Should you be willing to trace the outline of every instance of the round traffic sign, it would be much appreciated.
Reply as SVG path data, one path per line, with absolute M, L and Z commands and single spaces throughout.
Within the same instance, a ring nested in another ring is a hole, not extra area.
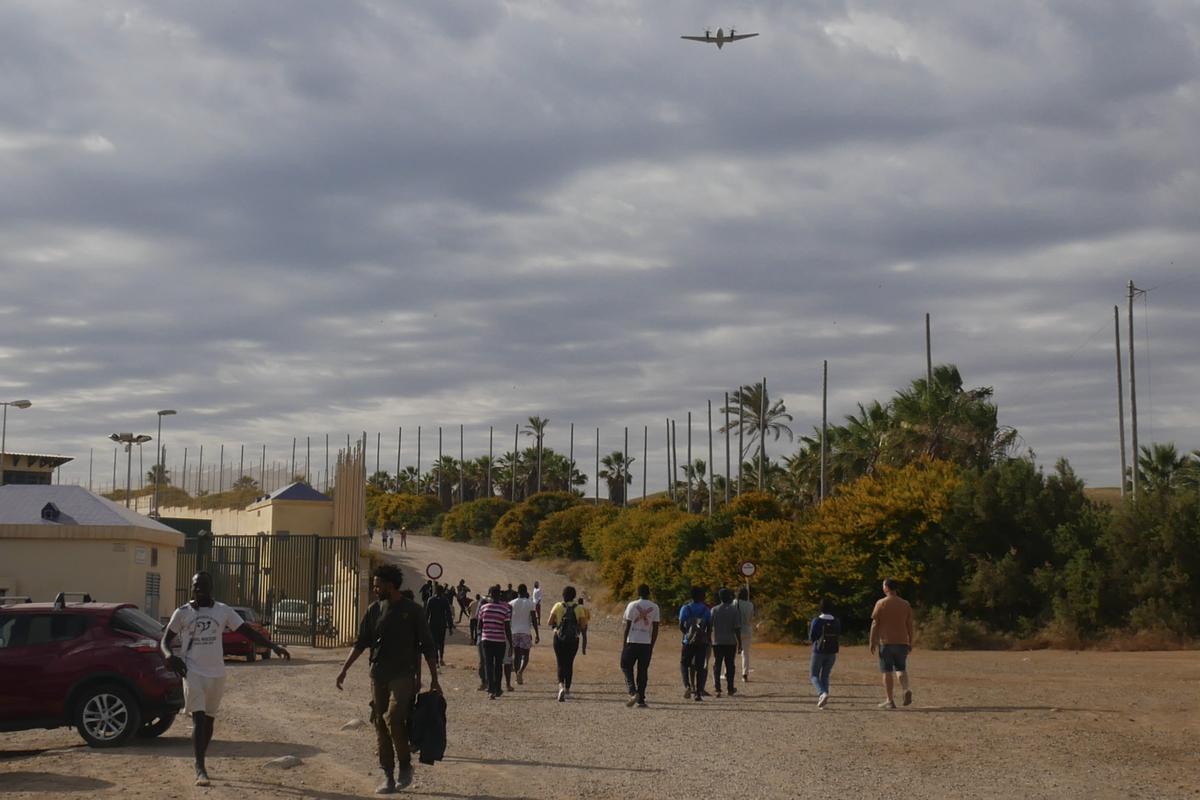
M 749 578 L 755 574 L 756 570 L 755 564 L 749 561 L 745 561 L 740 564 L 739 571 L 744 577 Z
M 431 562 L 427 567 L 425 572 L 428 578 L 432 580 L 438 580 L 443 574 L 443 569 L 439 562 Z

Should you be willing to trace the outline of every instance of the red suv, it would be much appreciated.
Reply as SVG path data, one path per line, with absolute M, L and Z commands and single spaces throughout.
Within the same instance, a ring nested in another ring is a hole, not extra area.
M 157 646 L 164 627 L 131 604 L 95 603 L 85 594 L 82 603 L 67 603 L 61 593 L 53 603 L 26 603 L 0 606 L 0 731 L 75 726 L 85 741 L 93 747 L 117 746 L 134 736 L 153 737 L 166 732 L 183 706 L 182 680 L 168 669 Z

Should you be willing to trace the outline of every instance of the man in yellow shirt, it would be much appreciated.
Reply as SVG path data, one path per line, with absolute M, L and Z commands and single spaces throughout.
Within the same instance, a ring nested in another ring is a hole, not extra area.
M 574 586 L 566 586 L 562 592 L 563 600 L 555 604 L 550 613 L 549 624 L 554 631 L 553 646 L 557 662 L 559 683 L 557 699 L 561 703 L 570 697 L 574 661 L 582 641 L 582 652 L 586 656 L 587 646 L 587 630 L 590 619 L 589 611 L 576 601 L 577 593 Z
M 883 581 L 883 590 L 886 596 L 877 602 L 872 613 L 872 621 L 869 638 L 870 652 L 874 655 L 878 650 L 880 670 L 887 698 L 878 707 L 888 709 L 895 709 L 894 690 L 894 674 L 904 692 L 902 704 L 906 707 L 912 703 L 912 697 L 906 665 L 907 657 L 913 646 L 913 614 L 910 604 L 897 594 L 898 582 L 890 577 Z

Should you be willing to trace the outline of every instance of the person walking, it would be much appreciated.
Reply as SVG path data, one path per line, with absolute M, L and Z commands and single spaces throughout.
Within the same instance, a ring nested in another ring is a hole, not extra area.
M 447 633 L 454 630 L 454 624 L 453 611 L 450 600 L 445 591 L 443 585 L 435 585 L 434 594 L 425 607 L 426 618 L 436 647 L 439 666 L 445 667 L 445 644 Z
M 460 580 L 455 590 L 455 594 L 459 609 L 457 622 L 461 622 L 464 616 L 469 616 L 469 605 L 470 589 L 465 583 L 465 578 Z
M 474 599 L 470 603 L 468 609 L 469 628 L 471 644 L 475 646 L 478 642 L 478 613 L 482 605 L 482 595 L 476 594 Z
M 748 683 L 750 667 L 750 657 L 755 609 L 753 602 L 749 598 L 749 589 L 744 587 L 739 590 L 735 604 L 738 610 L 741 621 L 741 672 L 743 683 Z
M 159 642 L 159 648 L 169 667 L 183 679 L 185 713 L 190 714 L 193 722 L 192 742 L 197 786 L 210 786 L 206 765 L 206 753 L 213 736 L 215 719 L 221 704 L 226 678 L 222 638 L 225 630 L 236 631 L 252 641 L 254 647 L 264 647 L 288 660 L 291 655 L 284 646 L 272 643 L 250 626 L 230 607 L 214 599 L 211 574 L 201 571 L 192 577 L 192 600 L 174 611 Z M 180 656 L 172 652 L 172 642 L 180 638 Z
M 879 664 L 886 696 L 885 700 L 879 704 L 880 708 L 895 709 L 894 681 L 898 680 L 903 693 L 902 703 L 905 707 L 911 704 L 912 698 L 907 667 L 907 657 L 911 651 L 913 639 L 913 614 L 910 604 L 898 595 L 898 581 L 889 577 L 883 581 L 884 596 L 874 606 L 869 637 L 870 653 L 875 654 L 878 650 Z
M 723 670 L 726 678 L 728 696 L 734 696 L 737 692 L 735 685 L 735 656 L 742 649 L 741 630 L 741 622 L 738 608 L 734 603 L 734 592 L 726 587 L 718 591 L 719 604 L 711 609 L 711 637 L 713 653 L 713 671 L 715 696 L 721 697 L 721 679 Z
M 702 697 L 707 677 L 707 656 L 712 618 L 711 613 L 705 602 L 705 588 L 694 585 L 691 590 L 692 601 L 680 607 L 678 618 L 680 629 L 683 635 L 680 665 L 685 690 L 684 697 L 699 702 Z
M 400 531 L 401 545 L 402 549 L 407 549 L 408 530 L 405 524 L 400 527 Z M 394 542 L 394 534 L 393 536 L 393 544 Z
M 649 599 L 650 589 L 646 583 L 638 586 L 638 598 L 627 605 L 623 617 L 625 623 L 620 666 L 625 679 L 629 697 L 625 705 L 646 708 L 646 692 L 648 681 L 648 669 L 659 631 L 661 619 L 659 606 Z M 636 681 L 634 670 L 636 666 Z
M 841 628 L 840 622 L 832 613 L 833 607 L 831 599 L 823 598 L 820 603 L 818 615 L 811 620 L 809 636 L 812 646 L 812 651 L 810 667 L 811 682 L 818 695 L 817 704 L 818 708 L 824 708 L 828 701 L 830 689 L 830 675 L 837 658 Z
M 556 603 L 551 610 L 549 621 L 550 627 L 554 630 L 553 645 L 557 663 L 558 691 L 557 698 L 560 703 L 571 697 L 570 693 L 573 677 L 573 664 L 582 643 L 582 654 L 587 654 L 587 631 L 590 618 L 589 612 L 580 604 L 576 602 L 577 592 L 574 586 L 568 586 L 563 589 L 561 602 Z
M 384 774 L 384 782 L 375 790 L 379 794 L 391 794 L 410 785 L 413 777 L 408 731 L 410 714 L 420 683 L 420 662 L 422 654 L 429 669 L 431 691 L 442 692 L 438 679 L 436 650 L 423 607 L 402 593 L 403 574 L 396 564 L 382 564 L 373 571 L 373 590 L 377 599 L 368 608 L 360 623 L 356 641 L 336 679 L 336 688 L 341 691 L 349 670 L 365 650 L 369 652 L 372 720 L 376 734 L 379 765 Z
M 533 585 L 532 598 L 534 603 L 537 622 L 539 626 L 542 624 L 542 601 L 543 591 L 538 581 L 535 580 Z
M 508 603 L 512 609 L 513 671 L 518 685 L 523 685 L 523 674 L 529 662 L 530 653 L 534 642 L 540 642 L 540 635 L 533 601 L 530 597 L 526 584 L 520 583 L 517 589 L 517 597 Z
M 502 600 L 502 592 L 498 584 L 491 587 L 489 600 L 483 604 L 479 612 L 481 644 L 484 662 L 484 676 L 490 699 L 496 699 L 503 694 L 502 682 L 503 666 L 506 650 L 512 643 L 512 632 L 511 628 L 512 608 Z

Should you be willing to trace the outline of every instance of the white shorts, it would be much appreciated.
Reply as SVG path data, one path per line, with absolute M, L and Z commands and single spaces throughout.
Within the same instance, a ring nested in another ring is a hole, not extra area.
M 223 695 L 225 684 L 225 676 L 217 677 L 211 677 L 189 674 L 184 680 L 185 713 L 190 714 L 198 711 L 203 712 L 207 715 L 215 717 L 219 709 Z

